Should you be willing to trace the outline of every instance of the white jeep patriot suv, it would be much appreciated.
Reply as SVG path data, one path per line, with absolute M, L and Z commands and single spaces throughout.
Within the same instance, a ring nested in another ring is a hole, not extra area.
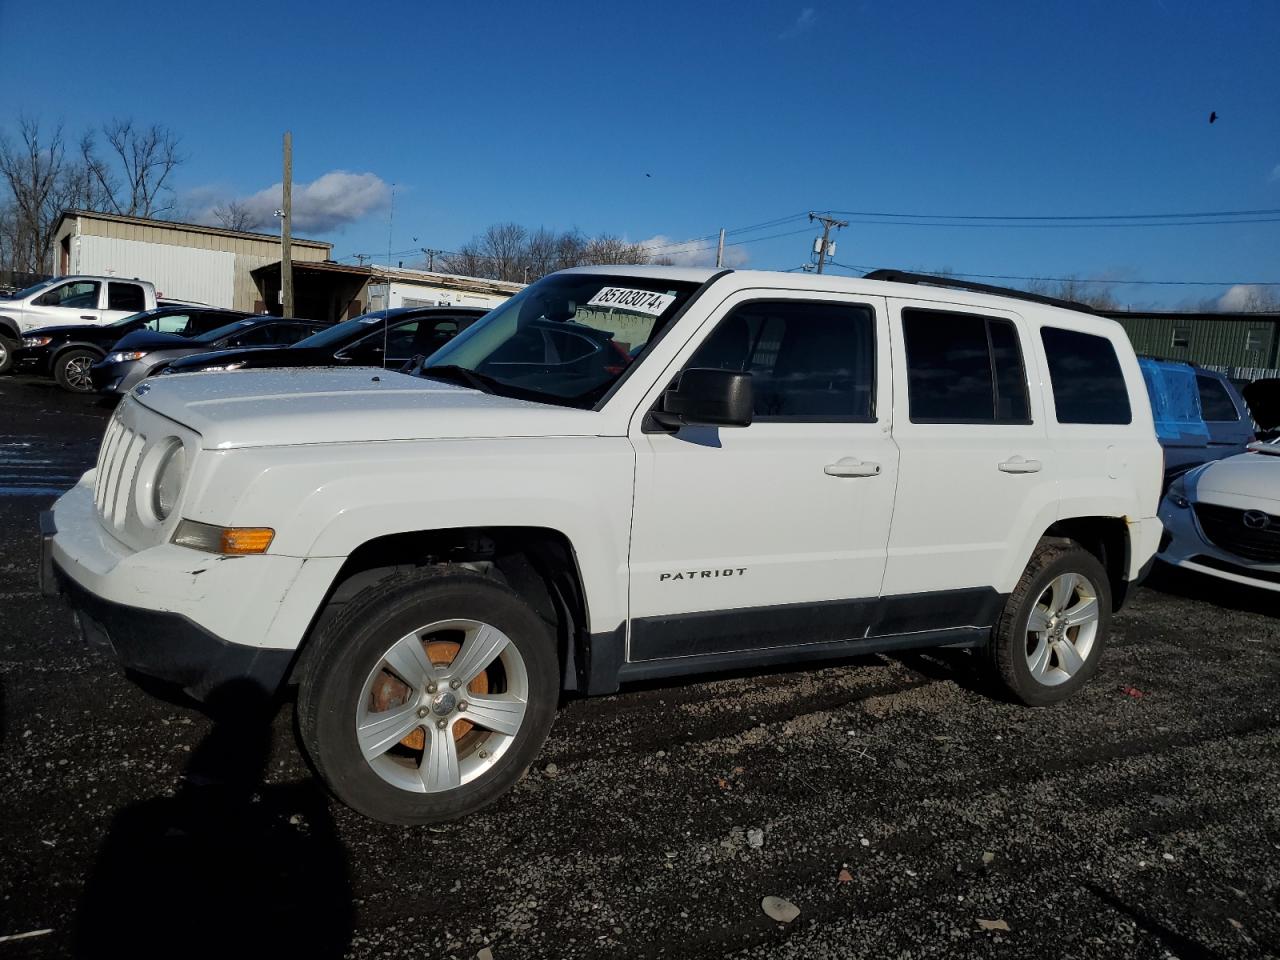
M 105 434 L 97 465 L 43 517 L 46 580 L 69 595 L 86 635 L 107 639 L 126 668 L 178 683 L 200 698 L 248 681 L 272 691 L 296 682 L 301 741 L 319 773 L 341 801 L 381 821 L 413 824 L 460 816 L 501 796 L 535 760 L 563 693 L 608 694 L 627 681 L 937 645 L 974 648 L 1015 699 L 1041 706 L 1069 696 L 1096 672 L 1113 612 L 1156 551 L 1162 458 L 1136 356 L 1118 323 L 1044 299 L 951 289 L 954 282 L 880 271 L 866 279 L 653 267 L 599 267 L 551 274 L 490 313 L 408 375 L 366 370 L 291 370 L 182 375 L 147 381 L 120 405 Z

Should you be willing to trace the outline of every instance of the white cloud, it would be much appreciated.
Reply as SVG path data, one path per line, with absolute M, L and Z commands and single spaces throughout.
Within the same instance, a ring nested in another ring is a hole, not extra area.
M 295 183 L 292 192 L 292 217 L 294 230 L 322 233 L 343 227 L 387 208 L 390 201 L 390 186 L 375 174 L 335 170 L 324 174 L 309 183 Z M 272 230 L 277 222 L 274 213 L 282 204 L 282 183 L 275 184 L 248 196 L 232 197 L 214 188 L 197 188 L 188 195 L 188 202 L 199 211 L 195 216 L 199 223 L 218 223 L 212 208 L 230 200 L 240 204 L 265 228 Z
M 674 265 L 684 267 L 710 267 L 715 265 L 716 253 L 716 240 L 675 241 L 664 235 L 656 235 L 640 242 L 654 257 L 672 261 Z M 749 259 L 749 252 L 740 247 L 726 244 L 724 255 L 724 266 L 734 268 L 745 266 Z
M 778 35 L 780 40 L 790 40 L 803 34 L 812 28 L 816 19 L 815 10 L 811 7 L 804 7 L 800 12 L 796 20 Z
M 1259 304 L 1266 300 L 1266 292 L 1265 288 L 1247 284 L 1238 284 L 1229 288 L 1217 302 L 1218 309 L 1227 312 L 1237 312 L 1255 310 L 1259 309 Z
M 1280 182 L 1280 163 L 1278 163 L 1272 170 L 1269 177 L 1269 182 Z

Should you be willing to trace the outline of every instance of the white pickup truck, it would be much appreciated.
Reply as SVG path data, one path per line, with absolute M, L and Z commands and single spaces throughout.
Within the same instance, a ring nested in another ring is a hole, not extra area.
M 1160 538 L 1161 454 L 1139 365 L 1119 323 L 1042 298 L 946 288 L 952 281 L 901 275 L 878 279 L 647 267 L 575 269 L 546 277 L 491 312 L 425 362 L 418 376 L 347 368 L 180 375 L 145 381 L 116 410 L 94 468 L 43 517 L 45 589 L 66 592 L 87 635 L 109 640 L 122 664 L 209 698 L 250 683 L 272 692 L 296 682 L 301 742 L 331 790 L 356 810 L 391 823 L 422 823 L 466 814 L 501 796 L 536 758 L 563 692 L 609 694 L 628 681 L 938 645 L 971 648 L 1015 699 L 1037 706 L 1068 697 L 1097 671 L 1113 611 L 1149 564 Z
M 136 279 L 75 275 L 46 280 L 0 299 L 0 374 L 10 371 L 24 332 L 38 328 L 70 324 L 106 324 L 157 306 L 156 292 L 152 283 Z

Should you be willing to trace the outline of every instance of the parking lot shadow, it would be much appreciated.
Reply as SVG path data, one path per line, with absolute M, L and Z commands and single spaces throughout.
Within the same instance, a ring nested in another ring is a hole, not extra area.
M 208 700 L 215 726 L 194 750 L 176 795 L 149 799 L 124 808 L 113 819 L 79 903 L 75 948 L 77 957 L 189 957 L 302 956 L 317 958 L 342 957 L 350 941 L 354 921 L 345 851 L 336 835 L 324 793 L 312 781 L 274 786 L 263 785 L 271 744 L 274 705 L 251 684 L 230 684 Z

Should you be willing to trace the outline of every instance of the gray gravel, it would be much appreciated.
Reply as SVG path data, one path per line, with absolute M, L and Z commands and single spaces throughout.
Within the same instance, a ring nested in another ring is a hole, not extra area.
M 831 666 L 707 679 L 565 703 L 540 762 L 508 797 L 469 821 L 421 830 L 373 825 L 327 799 L 297 754 L 289 702 L 267 721 L 212 719 L 190 704 L 144 693 L 101 652 L 81 645 L 66 607 L 36 595 L 34 517 L 63 477 L 91 463 L 106 412 L 89 401 L 22 379 L 0 378 L 0 443 L 32 442 L 26 466 L 0 463 L 0 486 L 42 488 L 0 497 L 0 936 L 52 928 L 52 934 L 0 943 L 2 956 L 255 956 L 472 958 L 488 947 L 494 959 L 583 957 L 951 958 L 956 956 L 1181 958 L 1260 957 L 1280 955 L 1280 598 L 1160 572 L 1119 617 L 1098 678 L 1073 702 L 1033 711 L 994 699 L 963 654 L 871 657 Z M 767 896 L 790 901 L 800 912 L 789 924 L 773 922 L 761 907 Z

